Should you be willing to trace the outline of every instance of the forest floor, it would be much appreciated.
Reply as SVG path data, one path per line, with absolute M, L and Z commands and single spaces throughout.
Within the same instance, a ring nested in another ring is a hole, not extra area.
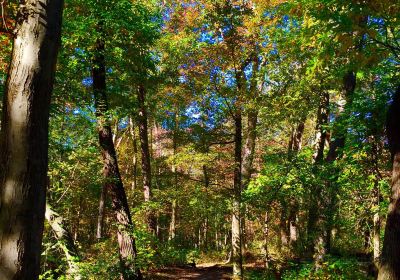
M 232 269 L 231 267 L 213 263 L 209 263 L 205 264 L 200 264 L 195 267 L 184 267 L 176 267 L 168 268 L 152 271 L 151 275 L 147 275 L 146 279 L 159 280 L 171 280 L 175 279 L 186 280 L 226 280 L 231 279 L 231 273 Z

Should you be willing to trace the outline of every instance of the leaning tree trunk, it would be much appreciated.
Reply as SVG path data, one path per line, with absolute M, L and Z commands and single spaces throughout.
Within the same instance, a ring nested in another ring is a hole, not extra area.
M 0 279 L 37 279 L 40 272 L 40 258 L 44 219 L 48 160 L 48 127 L 50 100 L 53 87 L 57 55 L 60 41 L 63 1 L 59 0 L 40 1 L 36 0 L 21 1 L 18 11 L 12 55 L 4 97 L 0 151 Z
M 105 46 L 103 39 L 98 39 L 96 45 L 93 62 L 92 74 L 93 82 L 93 88 L 95 100 L 96 115 L 98 124 L 98 130 L 99 140 L 103 161 L 103 173 L 106 186 L 112 202 L 112 209 L 115 215 L 117 227 L 117 238 L 119 246 L 119 250 L 121 269 L 121 278 L 125 280 L 137 280 L 142 279 L 141 273 L 135 263 L 137 254 L 136 251 L 135 240 L 133 236 L 133 226 L 126 195 L 118 166 L 117 157 L 113 141 L 111 126 L 106 116 L 107 115 L 108 105 L 106 93 L 106 72 L 104 52 Z
M 57 240 L 59 246 L 65 255 L 69 267 L 68 274 L 68 279 L 80 280 L 82 278 L 79 271 L 79 265 L 80 257 L 78 251 L 71 234 L 68 229 L 64 220 L 62 216 L 61 216 L 53 210 L 51 206 L 47 202 L 46 207 L 45 217 L 53 231 Z
M 400 279 L 400 131 L 399 127 L 400 113 L 400 85 L 397 90 L 392 104 L 389 109 L 387 119 L 387 132 L 393 165 L 391 189 L 392 192 L 389 207 L 385 230 L 383 245 L 378 276 L 378 280 L 391 280 Z
M 139 135 L 141 146 L 142 163 L 143 185 L 144 198 L 145 202 L 151 202 L 152 198 L 151 183 L 151 167 L 149 146 L 148 135 L 148 121 L 146 103 L 145 99 L 146 95 L 145 89 L 143 86 L 139 86 L 137 93 L 139 108 L 138 125 L 139 123 Z M 155 235 L 157 226 L 156 219 L 153 209 L 148 209 L 146 213 L 146 217 L 149 230 Z
M 232 252 L 233 274 L 233 279 L 242 279 L 243 275 L 242 258 L 242 242 L 241 225 L 240 227 L 241 219 L 241 177 L 242 155 L 242 116 L 239 108 L 234 117 L 235 126 L 235 156 L 234 179 L 233 194 L 232 217 Z

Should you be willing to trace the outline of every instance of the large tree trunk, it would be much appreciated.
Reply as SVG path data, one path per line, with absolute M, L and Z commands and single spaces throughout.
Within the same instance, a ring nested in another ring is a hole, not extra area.
M 60 41 L 63 0 L 40 1 L 36 0 L 21 1 L 17 16 L 13 49 L 4 98 L 0 150 L 0 276 L 1 280 L 14 279 L 37 279 L 40 272 L 40 258 L 45 208 L 45 202 L 48 161 L 48 127 L 50 100 L 53 87 L 56 61 Z
M 54 233 L 57 240 L 60 248 L 65 255 L 69 268 L 69 270 L 67 271 L 69 278 L 74 278 L 72 279 L 78 280 L 82 278 L 79 271 L 79 265 L 80 257 L 78 251 L 71 234 L 68 229 L 64 220 L 62 216 L 61 216 L 53 210 L 51 206 L 47 202 L 45 216 Z
M 400 131 L 399 127 L 400 113 L 400 85 L 397 90 L 392 104 L 388 112 L 387 121 L 387 134 L 389 142 L 393 165 L 391 191 L 392 191 L 386 224 L 379 271 L 378 280 L 391 280 L 400 279 Z
M 235 161 L 233 193 L 232 218 L 232 252 L 233 274 L 233 279 L 242 279 L 243 275 L 242 258 L 242 246 L 241 221 L 241 178 L 242 156 L 242 117 L 241 113 L 238 108 L 234 118 L 235 126 Z
M 151 202 L 152 198 L 151 183 L 151 166 L 149 145 L 148 136 L 148 121 L 146 104 L 145 100 L 146 94 L 144 86 L 139 86 L 137 91 L 137 95 L 139 107 L 139 114 L 138 118 L 139 130 L 139 135 L 141 146 L 143 183 L 144 201 L 147 202 Z M 148 209 L 146 215 L 147 222 L 149 230 L 155 235 L 156 233 L 156 218 L 152 209 Z
M 95 99 L 96 116 L 98 123 L 98 128 L 99 142 L 103 159 L 103 173 L 105 180 L 105 184 L 112 201 L 112 208 L 115 215 L 117 227 L 117 238 L 119 246 L 119 250 L 121 269 L 121 278 L 125 280 L 138 280 L 143 278 L 135 263 L 136 257 L 136 251 L 135 240 L 133 236 L 133 226 L 126 196 L 118 166 L 116 153 L 113 141 L 111 127 L 106 115 L 108 109 L 108 105 L 106 93 L 106 72 L 104 52 L 105 46 L 103 39 L 98 39 L 94 55 L 92 72 L 93 82 L 93 88 Z

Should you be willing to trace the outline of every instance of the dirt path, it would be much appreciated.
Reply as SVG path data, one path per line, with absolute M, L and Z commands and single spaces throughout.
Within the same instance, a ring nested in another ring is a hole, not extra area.
M 231 268 L 222 266 L 215 264 L 203 264 L 198 266 L 195 268 L 168 268 L 155 271 L 146 277 L 146 279 L 159 280 L 179 279 L 180 280 L 231 280 Z

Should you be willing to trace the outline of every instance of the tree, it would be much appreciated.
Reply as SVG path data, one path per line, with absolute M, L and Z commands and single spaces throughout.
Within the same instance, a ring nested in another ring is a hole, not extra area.
M 387 218 L 385 232 L 384 241 L 380 263 L 379 274 L 378 279 L 386 280 L 387 279 L 398 279 L 400 276 L 400 250 L 398 241 L 398 237 L 400 233 L 400 230 L 398 226 L 398 220 L 400 219 L 399 210 L 400 200 L 399 171 L 400 158 L 399 148 L 400 138 L 397 121 L 399 117 L 400 99 L 400 87 L 398 87 L 387 115 L 387 134 L 389 142 L 393 165 L 391 189 L 392 193 L 390 198 L 389 211 Z
M 149 148 L 148 133 L 148 121 L 146 103 L 146 90 L 143 85 L 140 85 L 137 90 L 137 97 L 139 110 L 138 111 L 138 118 L 139 135 L 141 146 L 142 171 L 143 175 L 143 188 L 144 198 L 145 202 L 149 203 L 152 199 L 151 181 L 151 161 Z M 156 218 L 154 214 L 154 211 L 150 209 L 147 213 L 147 221 L 149 229 L 154 236 L 156 233 Z
M 45 201 L 48 160 L 48 128 L 50 101 L 55 74 L 55 68 L 61 35 L 61 24 L 63 4 L 63 0 L 54 0 L 43 2 L 35 0 L 29 0 L 19 6 L 11 61 L 9 69 L 4 97 L 0 153 L 1 157 L 0 180 L 1 201 L 0 220 L 0 279 L 37 279 L 39 275 L 41 247 L 45 208 Z
M 135 240 L 133 234 L 133 225 L 128 203 L 118 165 L 116 153 L 113 140 L 111 127 L 107 118 L 108 103 L 106 92 L 106 71 L 104 51 L 105 51 L 105 45 L 103 37 L 97 40 L 94 54 L 92 71 L 93 85 L 93 89 L 95 100 L 96 115 L 98 123 L 98 130 L 99 142 L 104 165 L 103 172 L 106 187 L 111 197 L 112 202 L 112 206 L 117 224 L 117 234 L 121 264 L 121 270 L 122 278 L 126 280 L 138 280 L 142 279 L 141 272 L 136 263 L 136 256 L 137 254 Z M 100 34 L 104 34 L 100 30 Z

